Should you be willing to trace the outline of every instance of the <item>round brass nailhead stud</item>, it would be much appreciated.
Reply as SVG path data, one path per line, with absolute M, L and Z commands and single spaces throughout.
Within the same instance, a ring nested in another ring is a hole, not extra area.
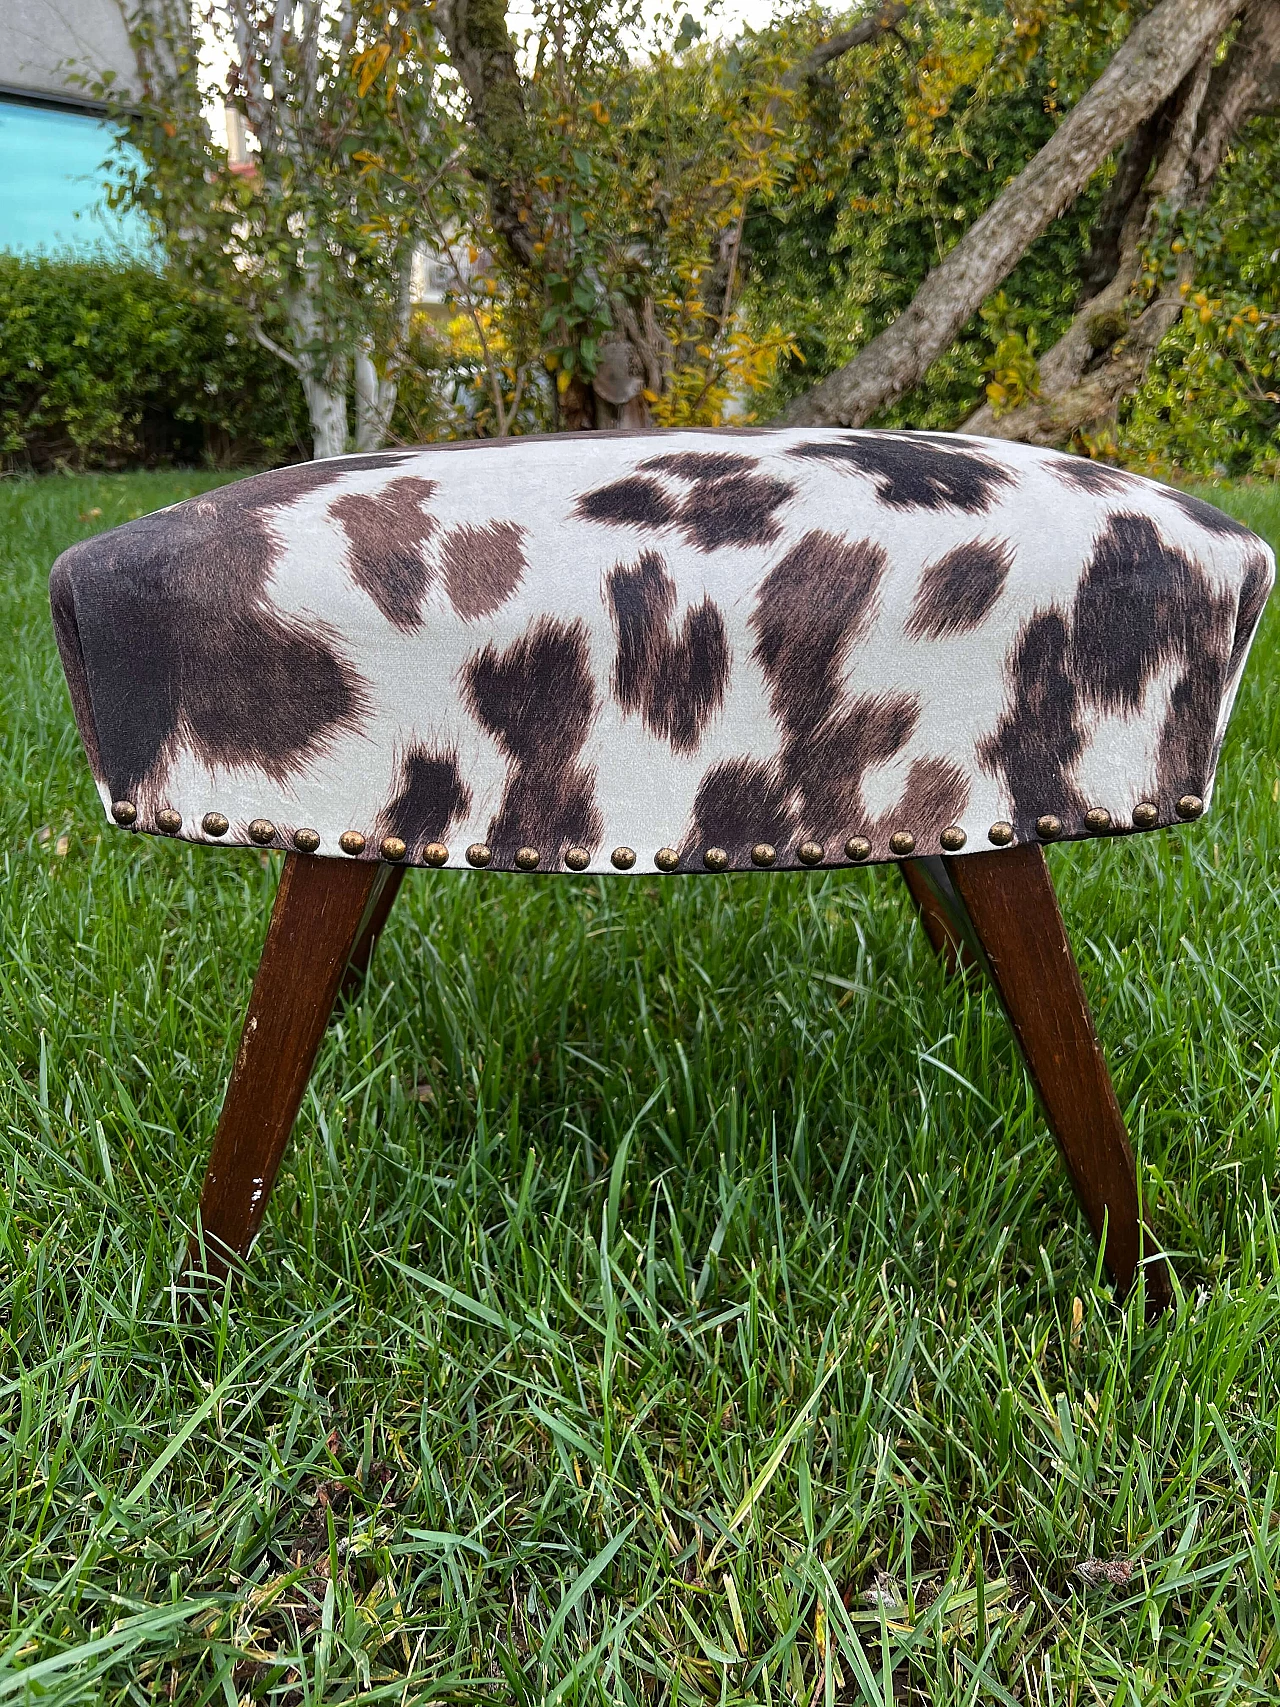
M 255 818 L 248 826 L 248 835 L 253 843 L 263 846 L 270 844 L 275 839 L 276 831 L 275 824 L 264 818 Z
M 915 837 L 908 832 L 904 831 L 896 831 L 890 838 L 890 849 L 895 855 L 904 856 L 909 854 L 915 849 Z
M 703 853 L 703 863 L 706 869 L 717 872 L 725 870 L 729 863 L 727 852 L 723 849 L 718 847 L 709 847 Z
M 635 851 L 629 847 L 621 846 L 614 850 L 611 856 L 611 862 L 617 870 L 628 870 L 634 866 L 637 857 Z
M 1135 827 L 1141 829 L 1147 829 L 1152 827 L 1156 824 L 1158 817 L 1158 808 L 1153 802 L 1140 802 L 1133 807 L 1132 822 Z
M 567 868 L 574 871 L 581 871 L 587 868 L 590 862 L 590 855 L 587 849 L 575 846 L 568 849 L 564 856 L 564 862 Z
M 844 853 L 852 861 L 859 862 L 867 860 L 872 852 L 871 843 L 865 838 L 855 836 L 846 841 Z
M 111 815 L 117 823 L 126 827 L 131 825 L 137 820 L 137 808 L 131 801 L 115 801 L 111 808 Z
M 439 842 L 432 842 L 427 844 L 423 850 L 423 859 L 428 866 L 440 867 L 446 864 L 449 856 L 447 846 Z
M 960 827 L 954 825 L 948 827 L 942 831 L 939 840 L 943 849 L 949 852 L 956 852 L 965 845 L 967 838 L 966 832 Z
M 392 862 L 398 862 L 403 860 L 407 852 L 407 846 L 404 840 L 395 836 L 388 836 L 381 841 L 380 852 L 383 859 Z
M 1085 814 L 1084 819 L 1085 826 L 1091 833 L 1098 834 L 1105 833 L 1111 829 L 1112 825 L 1111 815 L 1107 809 L 1097 807 L 1089 809 Z
M 208 836 L 217 837 L 224 836 L 229 827 L 229 821 L 224 815 L 218 812 L 209 812 L 204 815 L 202 821 L 202 829 Z
M 522 847 L 516 853 L 514 863 L 519 870 L 529 871 L 535 869 L 539 863 L 540 855 L 538 850 L 531 847 Z
M 1043 840 L 1055 840 L 1062 834 L 1062 825 L 1060 820 L 1056 815 L 1046 814 L 1039 817 L 1036 824 L 1037 835 Z
M 654 862 L 658 869 L 665 872 L 675 871 L 680 865 L 680 855 L 675 849 L 664 847 L 658 850 L 654 857 Z
M 770 844 L 761 843 L 755 845 L 751 851 L 751 859 L 756 866 L 763 867 L 770 867 L 774 865 L 776 860 L 776 849 Z
M 300 851 L 306 853 L 316 852 L 320 844 L 320 835 L 313 829 L 304 827 L 296 830 L 293 834 L 292 840 L 295 848 Z
M 167 834 L 175 834 L 182 829 L 182 815 L 172 808 L 164 808 L 156 813 L 156 824 L 161 831 Z
M 1007 846 L 1012 842 L 1014 833 L 1012 825 L 1006 821 L 998 821 L 991 825 L 988 831 L 988 839 L 994 846 Z
M 1179 817 L 1185 820 L 1190 820 L 1198 817 L 1204 812 L 1204 803 L 1200 797 L 1188 794 L 1180 798 L 1176 805 L 1176 810 Z
M 798 857 L 805 865 L 816 866 L 822 862 L 824 855 L 823 845 L 815 841 L 805 841 L 800 844 L 797 850 Z
M 466 851 L 466 857 L 469 864 L 475 867 L 483 867 L 489 865 L 492 857 L 491 851 L 487 844 L 477 843 L 469 846 Z
M 359 855 L 365 848 L 365 837 L 357 831 L 349 830 L 341 834 L 339 838 L 339 846 L 344 853 L 353 856 Z

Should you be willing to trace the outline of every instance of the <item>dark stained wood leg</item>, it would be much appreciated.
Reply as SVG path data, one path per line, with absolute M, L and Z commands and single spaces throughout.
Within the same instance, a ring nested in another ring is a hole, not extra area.
M 1098 1241 L 1104 1241 L 1104 1263 L 1121 1293 L 1127 1292 L 1142 1265 L 1150 1314 L 1165 1308 L 1170 1298 L 1168 1272 L 1149 1227 L 1141 1219 L 1134 1160 L 1123 1119 L 1054 892 L 1043 851 L 1035 846 L 946 858 L 943 863 L 1024 1056 L 1051 1129 L 1066 1162 L 1078 1198 Z
M 286 859 L 206 1175 L 200 1205 L 200 1239 L 192 1238 L 188 1268 L 220 1280 L 248 1251 L 262 1221 L 284 1151 L 349 958 L 374 905 L 386 868 L 372 862 L 343 861 L 290 854 Z
M 957 916 L 957 899 L 940 857 L 930 856 L 901 862 L 898 867 L 924 930 L 948 977 L 960 974 L 980 976 L 981 966 L 965 934 L 962 905 Z
M 339 1001 L 351 1000 L 359 993 L 368 970 L 376 946 L 385 926 L 405 876 L 407 867 L 383 867 L 380 884 L 358 939 L 350 955 L 339 991 Z

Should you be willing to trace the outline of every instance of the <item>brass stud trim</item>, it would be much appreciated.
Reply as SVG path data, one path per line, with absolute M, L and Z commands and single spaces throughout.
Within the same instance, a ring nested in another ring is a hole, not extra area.
M 1008 821 L 997 821 L 991 825 L 988 831 L 988 839 L 995 846 L 1007 846 L 1013 841 L 1014 833 L 1013 827 Z
M 274 841 L 276 834 L 276 828 L 273 822 L 264 818 L 255 818 L 248 826 L 248 835 L 255 844 L 265 846 Z
M 214 837 L 220 837 L 226 834 L 230 823 L 224 814 L 214 811 L 205 814 L 202 819 L 202 829 L 205 834 Z
M 809 866 L 816 866 L 822 863 L 825 851 L 823 845 L 815 841 L 804 841 L 798 846 L 797 853 L 801 862 Z
M 846 841 L 844 850 L 847 857 L 854 862 L 861 862 L 866 860 L 870 857 L 872 850 L 871 842 L 864 837 L 854 836 Z
M 156 815 L 156 825 L 163 833 L 173 835 L 178 833 L 182 827 L 182 815 L 174 809 L 166 807 L 159 810 Z
M 426 864 L 433 867 L 443 867 L 447 862 L 449 855 L 447 846 L 439 842 L 432 842 L 427 844 L 423 850 L 423 858 Z
M 306 853 L 313 853 L 319 848 L 321 838 L 316 830 L 304 827 L 296 830 L 292 837 L 293 846 L 299 851 Z
M 636 853 L 632 848 L 625 846 L 619 846 L 612 851 L 611 862 L 616 869 L 623 871 L 631 869 L 636 863 Z
M 967 835 L 963 828 L 957 825 L 953 825 L 944 829 L 941 833 L 939 839 L 941 847 L 947 852 L 955 852 L 964 847 L 967 840 Z
M 564 856 L 564 862 L 567 868 L 573 871 L 581 871 L 586 869 L 590 863 L 590 852 L 582 847 L 569 847 Z
M 1157 805 L 1151 802 L 1139 802 L 1134 806 L 1131 817 L 1133 825 L 1139 829 L 1148 829 L 1154 827 L 1157 822 L 1159 814 Z
M 776 849 L 770 844 L 761 843 L 754 845 L 751 851 L 752 863 L 759 867 L 772 867 L 776 861 Z
M 1097 807 L 1087 810 L 1084 816 L 1084 822 L 1087 829 L 1094 834 L 1104 834 L 1112 829 L 1112 820 L 1110 812 L 1106 808 Z
M 390 862 L 400 862 L 405 858 L 407 851 L 407 846 L 404 840 L 395 836 L 388 836 L 383 839 L 380 845 L 380 853 L 382 858 Z
M 1200 797 L 1189 794 L 1180 798 L 1176 804 L 1176 810 L 1179 817 L 1184 820 L 1192 820 L 1201 816 L 1204 810 L 1204 802 Z
M 481 843 L 470 844 L 466 851 L 466 858 L 469 864 L 475 867 L 484 867 L 490 864 L 492 856 L 491 850 L 488 845 Z
M 343 852 L 353 857 L 362 853 L 365 847 L 365 838 L 360 832 L 349 830 L 342 833 L 339 838 L 339 846 Z
M 658 850 L 654 857 L 654 862 L 658 869 L 665 872 L 673 872 L 680 866 L 680 855 L 677 850 L 667 847 L 663 847 Z
M 124 827 L 130 826 L 136 822 L 137 816 L 137 808 L 132 802 L 125 800 L 113 802 L 111 809 L 111 815 L 118 824 Z
M 890 849 L 895 855 L 904 856 L 911 854 L 915 847 L 915 837 L 907 831 L 896 831 L 890 837 Z
M 703 854 L 703 864 L 706 869 L 717 872 L 727 869 L 729 860 L 726 850 L 714 846 L 706 849 Z
M 1044 814 L 1037 819 L 1036 828 L 1037 834 L 1041 840 L 1052 841 L 1061 836 L 1063 827 L 1060 819 L 1055 814 Z
M 536 869 L 540 860 L 539 850 L 526 846 L 520 848 L 516 853 L 514 861 L 517 868 L 524 871 L 530 871 Z

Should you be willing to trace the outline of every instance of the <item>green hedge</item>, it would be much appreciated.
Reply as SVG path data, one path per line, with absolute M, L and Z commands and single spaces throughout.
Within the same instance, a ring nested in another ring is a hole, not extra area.
M 305 406 L 297 380 L 280 361 L 261 349 L 235 312 L 199 301 L 179 283 L 141 264 L 21 257 L 0 253 L 0 456 L 8 470 L 77 469 L 212 463 L 220 466 L 279 463 L 310 455 Z

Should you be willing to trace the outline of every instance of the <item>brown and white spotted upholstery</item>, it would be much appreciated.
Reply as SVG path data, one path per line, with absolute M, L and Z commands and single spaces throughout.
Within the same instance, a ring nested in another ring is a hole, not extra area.
M 1021 445 L 936 434 L 799 430 L 585 435 L 452 445 L 332 460 L 261 474 L 118 528 L 66 551 L 51 574 L 53 613 L 75 710 L 103 802 L 120 824 L 195 840 L 493 870 L 692 871 L 873 861 L 1155 827 L 1198 816 L 1209 798 L 1222 735 L 1275 568 L 1268 547 L 1236 522 L 1193 497 L 1106 467 Z

